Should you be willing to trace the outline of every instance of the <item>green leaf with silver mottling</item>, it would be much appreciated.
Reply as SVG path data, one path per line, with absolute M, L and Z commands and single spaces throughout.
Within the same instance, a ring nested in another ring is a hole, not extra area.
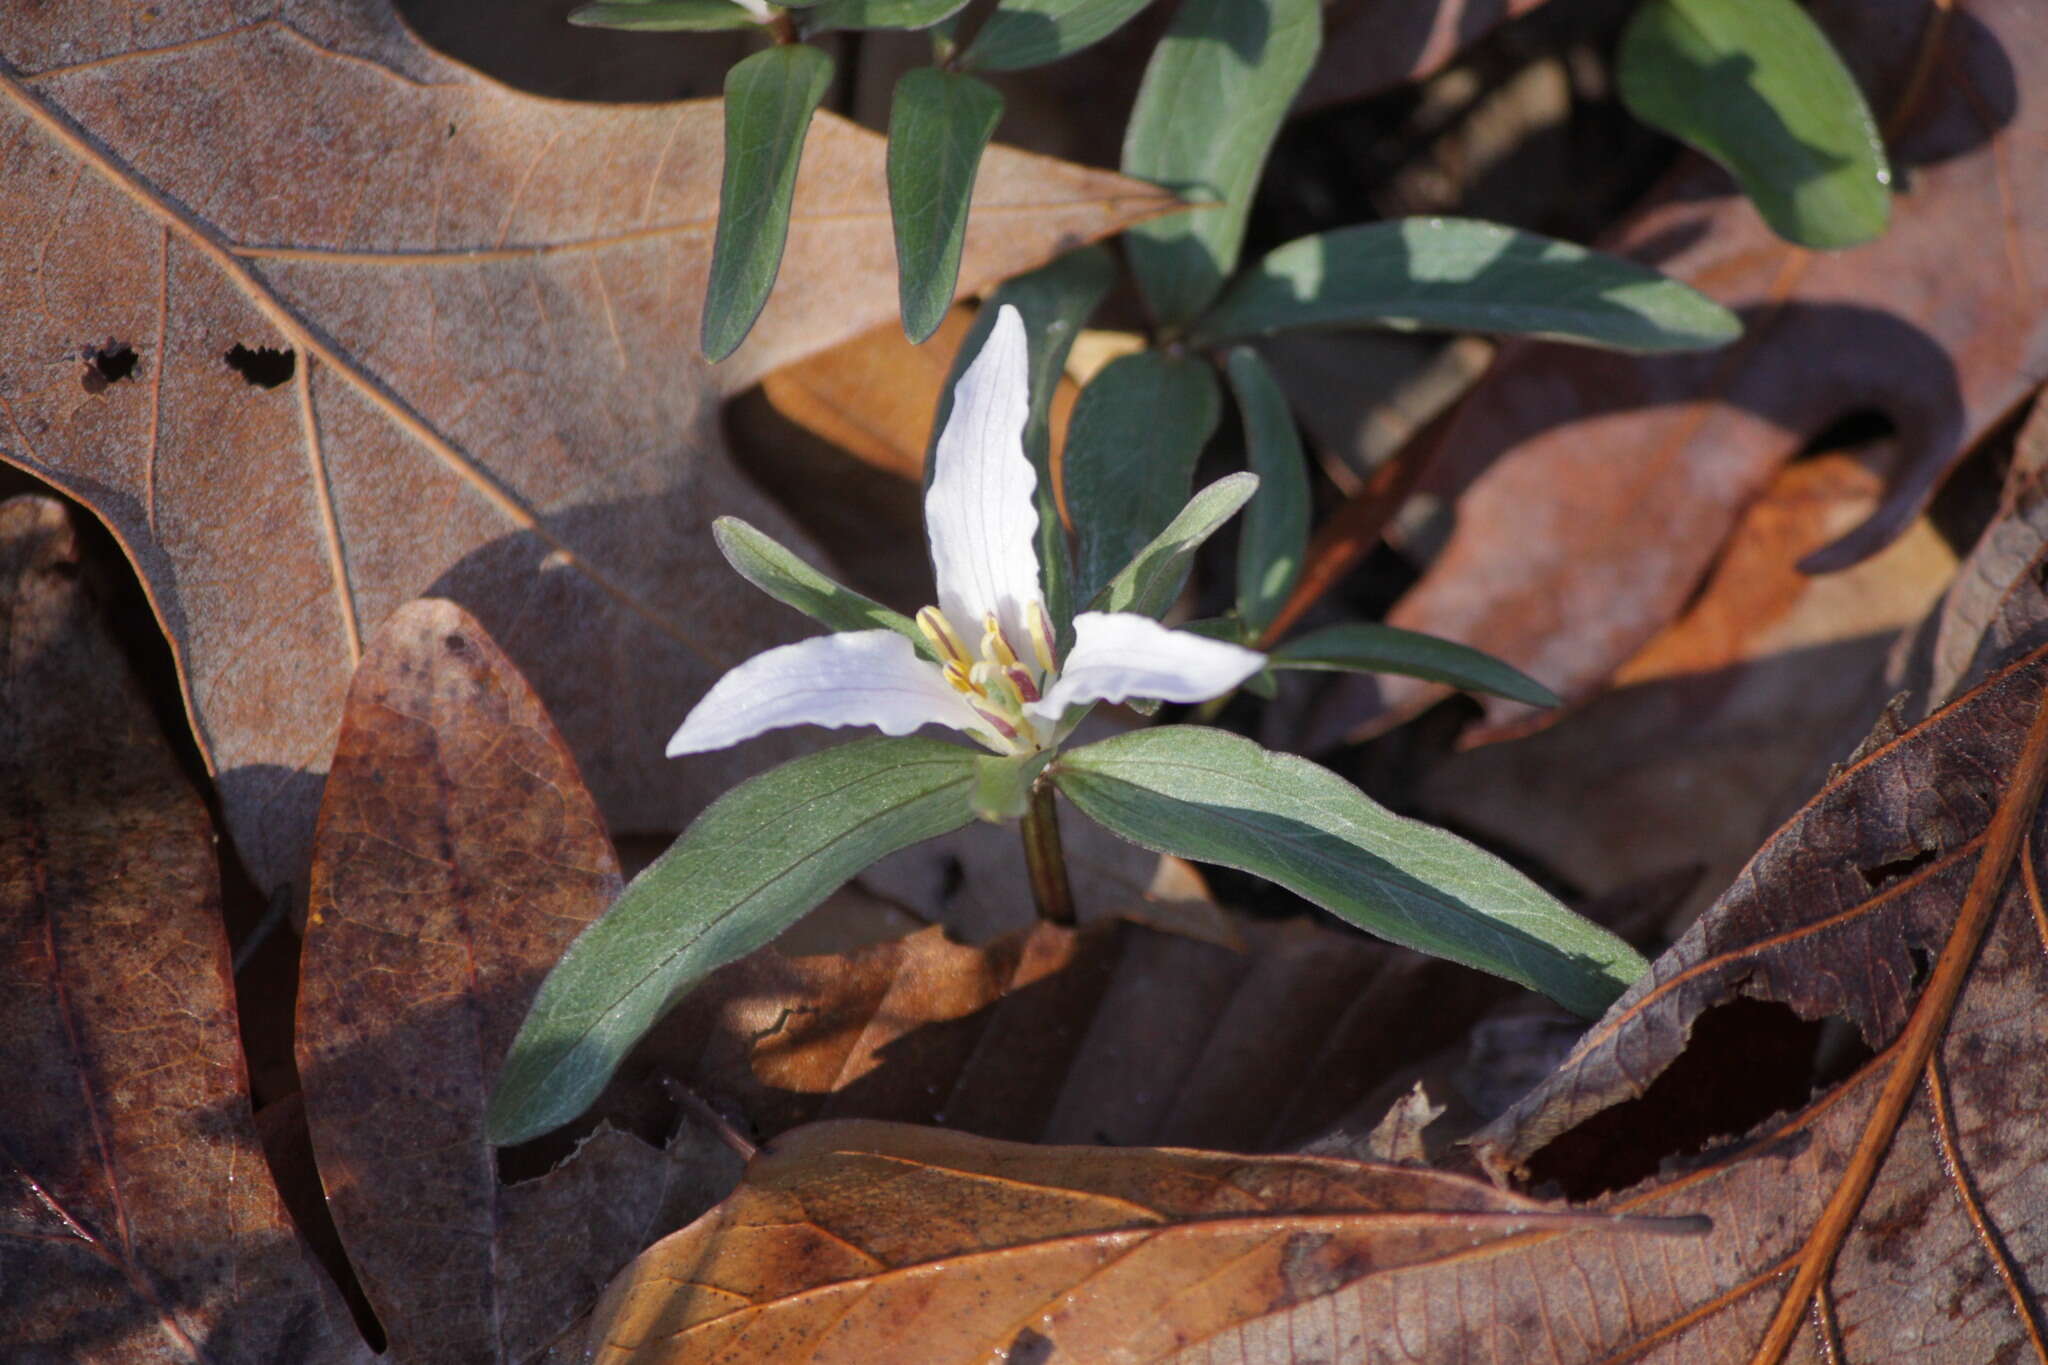
M 1045 266 L 1009 280 L 987 298 L 957 352 L 942 395 L 925 460 L 925 485 L 930 486 L 936 440 L 950 415 L 953 392 L 961 375 L 982 347 L 1002 305 L 1016 306 L 1023 320 L 1029 349 L 1029 413 L 1023 443 L 1037 476 L 1035 499 L 1039 520 L 1036 538 L 1048 611 L 1063 642 L 1069 633 L 1072 610 L 1071 565 L 1066 533 L 1059 514 L 1050 457 L 1049 411 L 1070 347 L 1116 279 L 1115 262 L 1103 246 L 1090 246 L 1064 255 Z
M 719 213 L 701 333 L 701 349 L 711 361 L 723 359 L 741 344 L 765 305 L 779 269 L 799 162 L 810 122 L 830 82 L 834 65 L 820 49 L 802 44 L 782 44 L 742 60 L 728 71 L 725 86 L 725 155 Z
M 1254 637 L 1272 621 L 1293 591 L 1305 558 L 1311 511 L 1307 461 L 1289 405 L 1263 361 L 1251 349 L 1238 348 L 1228 358 L 1227 373 L 1243 422 L 1248 466 L 1260 479 L 1259 492 L 1246 515 L 1239 540 L 1237 600 L 1239 618 Z
M 1830 249 L 1859 245 L 1881 235 L 1890 219 L 1891 174 L 1878 126 L 1854 79 L 1823 32 L 1794 0 L 1643 0 L 1624 31 L 1617 58 L 1617 84 L 1624 103 L 1638 118 L 1692 145 L 1727 168 L 1776 233 L 1802 246 Z
M 1205 362 L 1156 351 L 1144 351 L 1118 358 L 1102 369 L 1082 392 L 1070 423 L 1063 460 L 1064 490 L 1079 544 L 1074 597 L 1088 601 L 1169 524 L 1188 499 L 1196 462 L 1219 422 L 1221 399 L 1213 370 Z
M 1171 607 L 1182 589 L 1198 548 L 1260 489 L 1259 479 L 1251 473 L 1230 474 L 1197 493 L 1174 519 L 1095 595 L 1087 610 L 1102 612 L 1128 612 L 1159 618 Z
M 1151 0 L 1002 0 L 981 28 L 960 61 L 964 70 L 1006 71 L 1024 69 L 1057 61 L 1108 37 L 1144 9 Z
M 1740 324 L 1731 312 L 1693 289 L 1644 266 L 1540 235 L 1475 220 L 1420 218 L 1346 228 L 1298 239 L 1274 250 L 1237 280 L 1195 330 L 1201 345 L 1303 328 L 1378 326 L 1398 330 L 1445 330 L 1530 335 L 1636 352 L 1696 350 L 1720 346 L 1740 335 Z
M 976 784 L 975 751 L 931 739 L 877 737 L 799 758 L 736 787 L 710 806 L 664 854 L 632 881 L 608 911 L 576 938 L 543 983 L 512 1045 L 486 1112 L 486 1139 L 507 1146 L 545 1133 L 576 1117 L 596 1098 L 630 1048 L 709 972 L 764 945 L 844 882 L 884 855 L 961 827 L 974 817 L 969 798 Z
M 822 0 L 802 13 L 799 23 L 805 34 L 844 30 L 924 30 L 945 21 L 965 6 L 968 0 Z
M 1171 726 L 1136 731 L 1062 754 L 1050 771 L 1057 786 L 1079 809 L 1123 838 L 1152 850 L 1230 867 L 1267 878 L 1381 938 L 1519 982 L 1587 1018 L 1599 1015 L 1648 965 L 1622 940 L 1565 907 L 1498 857 L 1444 831 L 1390 813 L 1333 773 L 1298 757 L 1270 752 L 1241 736 L 1203 727 Z
M 978 165 L 1004 108 L 1001 95 L 980 79 L 920 66 L 905 73 L 895 89 L 888 136 L 887 177 L 899 276 L 901 315 L 905 333 L 914 342 L 923 342 L 935 331 L 952 303 Z
M 1321 34 L 1319 0 L 1185 0 L 1148 64 L 1124 139 L 1123 172 L 1163 185 L 1206 205 L 1130 228 L 1124 239 L 1127 256 L 1154 317 L 1169 328 L 1188 325 L 1209 305 L 1237 265 L 1252 194 L 1273 141 L 1319 50 Z
M 931 647 L 913 620 L 830 579 L 770 537 L 737 517 L 719 517 L 713 524 L 714 539 L 726 560 L 742 577 L 769 596 L 809 616 L 836 632 L 890 629 L 913 641 L 924 658 L 936 660 Z
M 1546 708 L 1561 704 L 1555 694 L 1519 670 L 1477 649 L 1430 635 L 1379 624 L 1353 623 L 1324 628 L 1293 638 L 1269 652 L 1270 666 L 1277 669 L 1395 673 L 1444 683 L 1465 691 L 1484 693 Z

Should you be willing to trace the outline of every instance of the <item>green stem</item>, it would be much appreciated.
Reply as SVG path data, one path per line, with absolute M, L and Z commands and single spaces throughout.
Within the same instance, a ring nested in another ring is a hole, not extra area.
M 1042 779 L 1033 782 L 1029 803 L 1021 822 L 1023 842 L 1034 899 L 1041 918 L 1054 924 L 1069 925 L 1076 923 L 1073 899 L 1060 839 L 1053 787 Z

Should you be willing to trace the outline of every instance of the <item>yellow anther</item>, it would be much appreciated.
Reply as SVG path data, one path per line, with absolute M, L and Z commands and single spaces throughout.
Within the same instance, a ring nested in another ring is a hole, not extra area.
M 1003 635 L 999 620 L 993 612 L 984 617 L 984 631 L 981 643 L 981 654 L 983 659 L 1007 669 L 1018 664 L 1017 656 Z
M 915 618 L 916 624 L 942 662 L 949 665 L 957 665 L 964 669 L 971 664 L 972 658 L 962 640 L 941 610 L 933 605 L 919 610 Z
M 949 661 L 942 667 L 942 673 L 946 682 L 962 694 L 977 696 L 983 694 L 983 689 L 974 681 L 969 670 L 956 662 Z
M 1054 646 L 1054 633 L 1049 615 L 1041 602 L 1033 601 L 1025 613 L 1027 627 L 1035 655 L 1042 671 L 1049 675 L 1057 671 L 1057 661 Z

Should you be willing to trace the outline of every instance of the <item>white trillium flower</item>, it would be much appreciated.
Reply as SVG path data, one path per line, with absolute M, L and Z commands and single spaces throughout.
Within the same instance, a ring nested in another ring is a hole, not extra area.
M 917 613 L 916 623 L 939 662 L 924 659 L 907 636 L 886 628 L 838 633 L 768 650 L 731 670 L 694 707 L 667 746 L 668 757 L 721 749 L 775 728 L 797 725 L 870 726 L 897 736 L 934 724 L 956 729 L 1002 755 L 1039 751 L 1065 738 L 1067 714 L 1090 703 L 1137 698 L 1196 703 L 1229 692 L 1265 665 L 1262 653 L 1176 630 L 1139 614 L 1084 612 L 1074 618 L 1074 644 L 1064 661 L 1055 656 L 1055 629 L 1044 604 L 1036 537 L 1035 472 L 1021 444 L 1028 415 L 1028 351 L 1021 317 L 1004 305 L 987 341 L 956 387 L 953 409 L 938 444 L 924 512 L 939 601 Z

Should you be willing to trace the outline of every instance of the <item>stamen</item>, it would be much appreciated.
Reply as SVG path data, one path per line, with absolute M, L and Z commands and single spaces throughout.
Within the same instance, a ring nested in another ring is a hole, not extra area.
M 1018 741 L 1019 733 L 1016 727 L 999 715 L 978 703 L 970 701 L 969 705 L 982 719 L 988 723 L 1005 739 L 1014 742 Z
M 999 620 L 993 612 L 984 617 L 984 632 L 981 642 L 981 653 L 983 658 L 1006 668 L 1015 666 L 1018 662 L 1017 656 L 1003 634 Z
M 1015 689 L 1023 702 L 1036 702 L 1042 697 L 1039 690 L 1023 666 L 1019 665 L 1004 669 L 1004 676 Z
M 1055 636 L 1049 616 L 1042 602 L 1033 601 L 1026 612 L 1026 621 L 1034 652 L 1043 673 L 1050 675 L 1057 672 L 1057 660 L 1054 645 Z
M 915 620 L 920 631 L 930 643 L 942 662 L 966 668 L 973 660 L 964 643 L 941 610 L 934 606 L 927 606 L 917 613 Z
M 970 673 L 970 677 L 978 692 L 1009 713 L 1021 710 L 1021 702 L 1017 691 L 1004 671 L 996 665 L 985 661 L 976 664 Z
M 949 661 L 941 668 L 944 680 L 957 691 L 966 695 L 984 695 L 984 689 L 975 681 L 970 670 L 959 663 Z

